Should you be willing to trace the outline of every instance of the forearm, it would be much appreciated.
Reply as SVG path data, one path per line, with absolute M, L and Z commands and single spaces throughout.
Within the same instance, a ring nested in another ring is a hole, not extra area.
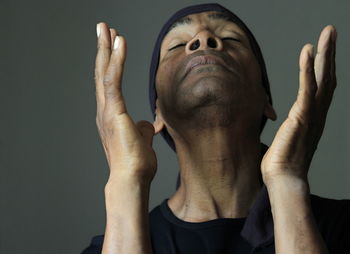
M 271 183 L 267 185 L 273 218 L 275 239 L 275 249 L 277 254 L 328 254 L 328 251 L 324 241 L 319 231 L 312 212 L 309 194 L 309 187 L 308 183 L 297 179 L 293 179 L 289 177 L 280 177 Z
M 148 208 L 150 185 L 141 183 L 138 181 L 119 178 L 120 179 L 107 183 L 105 189 L 106 215 L 106 227 L 102 252 L 104 254 L 152 254 L 151 240 L 150 236 Z

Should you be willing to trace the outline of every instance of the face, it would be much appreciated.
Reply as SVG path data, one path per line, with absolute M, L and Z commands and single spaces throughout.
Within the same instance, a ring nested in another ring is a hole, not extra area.
M 185 120 L 189 124 L 196 126 L 216 123 L 218 125 L 245 118 L 259 124 L 268 98 L 262 85 L 261 73 L 259 65 L 250 45 L 248 38 L 243 30 L 237 25 L 228 19 L 220 12 L 202 12 L 184 17 L 180 23 L 169 31 L 163 40 L 160 51 L 160 59 L 156 77 L 157 104 L 156 115 L 161 114 L 163 120 L 172 126 L 176 126 Z

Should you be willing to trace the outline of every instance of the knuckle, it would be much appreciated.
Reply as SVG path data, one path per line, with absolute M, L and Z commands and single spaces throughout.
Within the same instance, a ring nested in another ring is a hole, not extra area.
M 105 86 L 109 86 L 112 85 L 114 80 L 113 79 L 110 75 L 105 75 L 103 79 L 103 83 Z
M 102 50 L 104 47 L 103 43 L 100 39 L 97 44 L 97 48 L 98 50 Z
M 112 99 L 112 100 L 116 100 L 117 98 L 115 91 L 111 87 L 107 89 L 105 89 L 104 94 L 105 98 Z
M 103 131 L 106 135 L 110 137 L 113 136 L 115 129 L 113 124 L 109 121 L 109 122 L 104 124 Z
M 110 48 L 107 43 L 103 40 L 98 40 L 97 45 L 97 49 L 99 50 L 110 49 Z
M 304 72 L 309 74 L 313 72 L 314 71 L 314 67 L 311 65 L 306 65 L 303 70 Z

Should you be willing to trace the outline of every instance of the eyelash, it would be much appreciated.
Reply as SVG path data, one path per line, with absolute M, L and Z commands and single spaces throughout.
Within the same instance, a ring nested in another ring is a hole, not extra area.
M 169 51 L 170 51 L 176 48 L 181 46 L 185 46 L 187 44 L 183 43 L 181 44 L 179 44 L 169 49 Z M 221 38 L 221 40 L 225 40 L 228 39 L 236 41 L 240 41 L 239 40 L 231 37 L 223 37 L 225 38 Z

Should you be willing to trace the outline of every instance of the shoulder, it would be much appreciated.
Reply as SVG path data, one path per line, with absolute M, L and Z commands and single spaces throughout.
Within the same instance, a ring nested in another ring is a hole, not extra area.
M 331 253 L 350 253 L 350 199 L 334 199 L 322 197 L 314 194 L 310 195 L 311 204 L 313 212 L 316 222 L 323 237 L 328 246 Z
M 97 235 L 93 237 L 92 238 L 88 247 L 87 247 L 80 253 L 83 254 L 100 254 L 102 251 L 103 242 L 104 238 L 104 235 Z
M 310 194 L 310 198 L 312 209 L 316 218 L 317 219 L 324 220 L 329 219 L 333 220 L 346 219 L 349 217 L 347 216 L 343 217 L 343 215 L 347 215 L 346 212 L 348 212 L 350 208 L 350 199 L 333 199 L 319 196 L 314 194 Z M 341 216 L 341 218 L 338 217 Z
M 350 199 L 336 199 L 323 197 L 315 194 L 310 194 L 311 201 L 320 204 L 330 204 L 330 203 L 342 205 L 349 205 L 350 203 Z
M 150 227 L 151 237 L 157 240 L 159 236 L 162 235 L 166 234 L 170 230 L 172 226 L 167 217 L 167 211 L 164 211 L 166 208 L 164 204 L 164 200 L 161 204 L 153 208 L 151 212 L 149 214 L 149 223 Z
M 152 221 L 156 220 L 160 217 L 162 217 L 161 206 L 162 205 L 158 205 L 154 207 L 149 213 L 149 217 L 150 221 Z

